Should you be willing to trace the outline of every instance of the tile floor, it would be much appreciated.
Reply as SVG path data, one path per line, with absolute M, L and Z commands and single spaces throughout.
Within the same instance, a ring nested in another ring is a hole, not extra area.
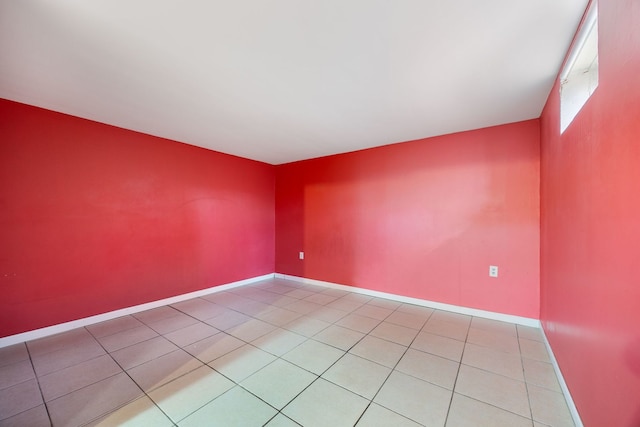
M 274 279 L 162 307 L 26 343 L 0 349 L 0 427 L 9 426 L 233 426 L 436 426 L 511 427 L 574 426 L 539 330 L 342 291 Z

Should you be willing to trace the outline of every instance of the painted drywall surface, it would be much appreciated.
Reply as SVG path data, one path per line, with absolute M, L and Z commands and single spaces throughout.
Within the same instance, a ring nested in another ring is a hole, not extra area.
M 2 294 L 0 301 L 0 337 L 272 272 L 274 263 L 274 166 L 267 165 L 0 99 L 0 279 Z
M 539 317 L 539 121 L 533 120 L 517 123 L 276 166 L 276 272 L 360 287 L 407 296 L 533 318 Z M 498 265 L 499 278 L 488 277 L 489 265 Z M 305 260 L 297 259 L 300 251 L 305 251 Z
M 640 425 L 640 31 L 640 3 L 634 0 L 599 1 L 599 86 L 569 127 L 559 135 L 559 87 L 554 87 L 541 118 L 541 198 L 541 321 L 585 426 L 636 427 Z

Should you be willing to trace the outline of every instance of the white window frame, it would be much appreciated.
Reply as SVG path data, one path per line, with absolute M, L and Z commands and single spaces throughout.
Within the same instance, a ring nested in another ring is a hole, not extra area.
M 597 4 L 594 0 L 589 7 L 582 25 L 579 31 L 569 56 L 560 75 L 560 130 L 562 134 L 574 119 L 598 86 L 598 13 Z

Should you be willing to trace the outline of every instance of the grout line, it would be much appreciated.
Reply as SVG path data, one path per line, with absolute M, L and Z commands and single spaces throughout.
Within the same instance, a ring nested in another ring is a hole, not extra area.
M 143 395 L 136 399 L 134 399 L 123 404 L 86 422 L 85 424 L 106 416 L 113 413 L 129 404 L 130 404 L 146 396 L 153 404 L 159 410 L 175 425 L 171 417 L 162 410 L 156 403 L 147 393 L 146 391 L 142 389 L 138 383 L 132 378 L 128 372 L 111 354 L 85 326 L 85 328 L 92 336 L 97 343 L 101 346 L 106 353 L 113 361 L 132 382 L 142 393 Z M 120 374 L 114 374 L 114 376 Z
M 27 351 L 29 357 L 29 361 L 33 370 L 34 375 L 40 394 L 42 400 L 42 404 L 44 407 L 48 418 L 51 425 L 53 425 L 53 423 L 50 412 L 41 387 L 39 377 L 36 371 L 30 351 L 28 346 L 25 341 L 24 345 Z M 18 415 L 17 413 L 13 416 Z M 29 408 L 32 409 L 34 408 Z
M 368 408 L 374 401 L 377 396 L 380 392 L 390 377 L 396 369 L 396 368 L 402 359 L 406 354 L 411 346 L 413 344 L 420 333 L 421 328 L 414 337 L 406 348 L 406 349 L 400 357 L 393 367 L 390 368 L 390 371 L 374 395 L 371 399 L 369 404 L 365 410 L 358 419 L 358 422 L 364 414 Z M 385 407 L 384 408 L 401 416 L 419 424 L 418 420 L 414 420 L 405 415 L 399 413 L 389 408 Z M 435 311 L 434 311 L 429 314 L 423 325 L 424 326 L 432 316 Z M 396 307 L 385 319 L 398 310 L 399 307 Z M 369 336 L 371 331 L 364 336 Z M 420 378 L 416 378 L 422 381 Z M 425 381 L 431 384 L 429 381 Z M 412 375 L 404 374 L 410 376 Z M 384 320 L 380 321 L 383 322 Z M 373 362 L 376 363 L 378 362 Z M 412 377 L 415 378 L 417 377 Z
M 527 399 L 529 406 L 529 412 L 532 423 L 536 423 L 534 418 L 532 409 L 531 398 L 529 390 L 529 384 L 528 384 L 524 368 L 524 364 L 521 346 L 520 337 L 520 332 L 516 327 L 516 337 L 517 339 L 520 358 L 520 362 L 522 369 L 522 373 L 524 381 L 526 393 L 527 393 Z
M 458 368 L 452 389 L 451 399 L 450 400 L 445 419 L 445 425 L 447 423 L 451 409 L 452 404 L 454 396 L 456 392 L 456 387 L 462 365 L 462 361 L 464 357 L 464 353 L 466 346 L 473 319 L 470 319 L 469 323 L 463 344 L 462 352 L 460 355 L 460 359 L 458 363 Z

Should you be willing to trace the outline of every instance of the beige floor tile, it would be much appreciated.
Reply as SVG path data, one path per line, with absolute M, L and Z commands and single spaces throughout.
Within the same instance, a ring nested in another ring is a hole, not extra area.
M 208 366 L 202 366 L 150 392 L 149 396 L 174 422 L 178 422 L 189 415 L 235 386 L 235 383 L 225 377 Z
M 102 417 L 87 424 L 86 427 L 110 427 L 114 426 L 123 427 L 138 427 L 142 426 L 165 427 L 172 427 L 174 424 L 146 395 Z
M 311 295 L 303 299 L 306 301 L 322 305 L 326 305 L 336 300 L 338 298 L 334 296 L 321 293 Z
M 0 367 L 0 390 L 36 377 L 30 360 L 25 360 L 8 365 L 4 365 Z
M 199 322 L 178 330 L 165 334 L 164 337 L 180 347 L 183 347 L 214 335 L 220 332 L 219 330 L 205 323 Z
M 199 320 L 203 321 L 217 316 L 224 313 L 227 309 L 224 307 L 201 298 L 196 298 L 173 304 L 172 307 Z
M 178 312 L 178 315 L 163 319 L 152 322 L 147 323 L 148 326 L 160 334 L 166 334 L 183 328 L 200 322 L 196 319 L 188 315 Z
M 458 362 L 461 360 L 465 344 L 461 341 L 446 337 L 424 332 L 420 332 L 409 347 L 426 352 L 452 360 Z
M 225 331 L 236 326 L 248 321 L 252 318 L 244 314 L 227 308 L 224 312 L 212 318 L 205 320 L 205 324 L 206 323 L 213 327 L 222 331 Z
M 543 334 L 541 328 L 524 326 L 522 325 L 517 325 L 518 337 L 535 341 L 544 342 Z
M 532 420 L 515 414 L 496 407 L 462 395 L 454 393 L 446 425 L 448 427 L 532 427 Z
M 407 347 L 371 336 L 365 336 L 362 340 L 349 350 L 350 353 L 370 360 L 383 365 L 393 368 L 400 359 L 407 349 Z
M 137 313 L 136 312 L 133 316 L 144 323 L 147 324 L 155 322 L 182 314 L 178 311 L 169 305 L 167 306 L 162 306 L 148 310 Z
M 134 400 L 143 396 L 143 392 L 125 373 L 121 373 L 65 395 L 48 403 L 49 412 L 53 425 L 68 426 L 78 426 L 98 418 Z
M 515 380 L 496 374 L 465 365 L 461 365 L 457 381 L 455 387 L 456 392 L 525 417 L 530 417 L 529 403 L 527 396 L 527 390 L 524 382 Z
M 186 351 L 206 364 L 244 345 L 246 343 L 226 333 L 222 332 L 188 345 L 182 348 Z
M 352 293 L 346 290 L 334 288 L 326 288 L 321 291 L 321 293 L 334 296 L 337 298 L 340 298 L 349 294 Z
M 488 331 L 480 329 L 470 328 L 467 339 L 467 343 L 470 343 L 494 349 L 500 351 L 509 353 L 518 354 L 520 351 L 517 337 L 509 334 L 497 332 Z
M 281 297 L 281 295 L 258 288 L 254 288 L 250 294 L 247 294 L 247 297 L 257 301 L 272 305 Z
M 314 292 L 307 290 L 299 288 L 296 288 L 286 293 L 286 295 L 301 300 L 305 298 L 315 294 Z
M 300 315 L 308 315 L 324 307 L 323 305 L 314 303 L 309 301 L 299 300 L 295 300 L 282 308 L 296 313 Z
M 256 317 L 261 314 L 266 313 L 276 308 L 262 302 L 249 299 L 248 301 L 231 307 L 235 310 L 251 317 Z
M 122 370 L 109 355 L 104 355 L 57 371 L 39 378 L 40 387 L 45 400 L 47 402 L 105 379 L 122 372 Z
M 281 413 L 279 413 L 266 424 L 265 427 L 299 427 L 300 425 L 292 420 Z
M 45 405 L 40 405 L 22 412 L 9 418 L 3 419 L 0 420 L 0 427 L 50 427 L 51 425 L 49 417 Z
M 428 320 L 432 315 L 435 310 L 431 308 L 407 303 L 402 303 L 395 311 L 421 316 Z
M 230 379 L 238 383 L 256 372 L 275 360 L 276 356 L 259 349 L 249 344 L 245 345 L 234 350 L 221 357 L 214 360 L 209 365 Z
M 278 359 L 273 362 L 240 383 L 243 387 L 269 404 L 277 409 L 281 409 L 286 405 L 315 380 L 317 376 L 291 363 L 281 359 Z
M 348 312 L 331 308 L 325 306 L 320 309 L 308 314 L 308 316 L 317 319 L 330 323 L 334 323 L 348 314 Z
M 500 351 L 490 347 L 485 347 L 470 343 L 466 343 L 462 363 L 471 366 L 512 378 L 520 381 L 524 381 L 522 362 L 519 354 Z
M 86 328 L 94 337 L 99 338 L 138 327 L 143 326 L 142 322 L 132 316 L 129 315 L 120 317 L 110 320 L 87 326 Z
M 12 417 L 25 411 L 37 407 L 43 403 L 42 397 L 36 379 L 31 379 L 26 381 L 4 389 L 0 390 L 0 420 Z
M 370 336 L 373 336 L 405 346 L 409 346 L 418 333 L 419 330 L 397 325 L 383 321 L 375 328 L 370 332 Z
M 27 360 L 29 360 L 29 355 L 25 344 L 21 343 L 1 348 L 0 349 L 0 367 L 3 366 L 16 363 Z
M 373 318 L 379 320 L 383 320 L 391 314 L 395 310 L 393 309 L 381 307 L 367 303 L 354 311 L 352 313 L 360 315 L 367 317 Z
M 276 307 L 273 310 L 257 315 L 256 318 L 275 326 L 281 327 L 290 323 L 295 320 L 299 318 L 304 314 L 285 308 Z
M 284 414 L 305 427 L 324 427 L 328 426 L 337 427 L 350 427 L 355 424 L 368 405 L 369 401 L 334 384 L 320 378 L 312 384 L 283 409 Z
M 422 330 L 424 332 L 442 336 L 465 342 L 469 328 L 468 324 L 460 322 L 452 322 L 435 318 L 435 313 L 426 323 Z
M 313 340 L 309 340 L 304 342 L 289 352 L 282 356 L 282 358 L 292 363 L 317 375 L 321 375 L 325 371 L 346 353 L 345 352 L 332 346 Z
M 112 358 L 124 369 L 127 370 L 141 364 L 173 351 L 178 350 L 178 347 L 163 337 L 158 336 L 148 340 L 124 348 L 111 353 Z
M 372 399 L 378 391 L 390 373 L 391 369 L 366 359 L 350 354 L 346 354 L 326 371 L 321 377 L 368 399 Z
M 282 326 L 283 328 L 290 331 L 307 337 L 311 337 L 330 326 L 331 324 L 318 319 L 314 319 L 306 316 L 302 316 Z
M 181 427 L 222 426 L 229 427 L 261 427 L 268 421 L 276 415 L 276 410 L 242 388 L 237 386 L 206 405 L 177 424 Z
M 275 279 L 272 284 L 265 287 L 266 290 L 283 295 L 297 288 L 293 284 L 293 282 L 288 281 L 284 279 Z
M 561 389 L 554 369 L 552 364 L 531 359 L 523 358 L 522 361 L 524 368 L 525 379 L 527 383 L 539 386 L 560 393 Z
M 289 297 L 285 295 L 280 294 L 276 294 L 278 298 L 271 302 L 272 305 L 276 307 L 284 308 L 289 305 L 299 300 Z
M 313 339 L 340 349 L 346 351 L 353 347 L 353 346 L 365 336 L 365 334 L 350 329 L 335 325 L 331 325 L 312 337 Z
M 34 369 L 37 375 L 41 376 L 75 365 L 102 355 L 106 354 L 102 346 L 95 341 L 89 341 L 82 344 L 64 348 L 60 350 L 36 356 L 32 356 L 32 361 Z
M 131 329 L 128 329 L 124 331 L 103 337 L 98 338 L 98 340 L 103 347 L 110 353 L 129 346 L 152 338 L 159 335 L 152 329 L 145 325 Z
M 221 292 L 216 292 L 200 297 L 206 300 L 226 307 L 228 304 L 232 304 L 236 301 L 243 298 L 241 296 L 228 291 L 219 291 Z
M 452 393 L 451 391 L 408 375 L 394 371 L 387 380 L 374 400 L 375 403 L 425 426 L 432 427 L 444 425 Z
M 146 393 L 185 374 L 202 366 L 201 362 L 183 350 L 176 350 L 176 351 L 166 354 L 143 364 L 135 367 L 126 371 L 133 379 Z
M 372 299 L 367 302 L 367 304 L 375 306 L 392 310 L 396 310 L 398 307 L 402 305 L 402 303 L 400 302 L 384 298 L 373 297 Z
M 342 297 L 342 299 L 347 300 L 359 302 L 365 304 L 373 299 L 373 297 L 371 296 L 359 293 L 354 292 L 346 295 Z
M 307 338 L 284 329 L 277 329 L 252 342 L 253 345 L 261 349 L 277 356 L 281 356 L 299 345 L 303 342 L 307 340 Z
M 356 331 L 367 334 L 382 322 L 377 319 L 356 314 L 349 314 L 336 322 L 335 324 Z
M 69 331 L 50 336 L 27 342 L 27 346 L 31 357 L 37 357 L 46 354 L 66 349 L 70 347 L 78 346 L 82 347 L 95 343 L 95 339 L 85 328 L 78 328 Z
M 385 321 L 393 324 L 419 330 L 422 328 L 428 319 L 429 315 L 420 315 L 408 313 L 403 312 L 396 310 L 385 319 Z
M 455 383 L 458 371 L 459 363 L 437 356 L 409 348 L 395 368 L 396 370 L 443 387 L 452 390 Z
M 473 317 L 468 315 L 442 310 L 435 310 L 429 320 L 435 320 L 444 321 L 452 323 L 461 324 L 469 326 Z
M 532 415 L 534 420 L 554 427 L 574 427 L 574 425 L 572 417 L 563 394 L 533 385 L 528 385 L 528 389 Z
M 277 327 L 266 322 L 256 319 L 251 319 L 246 322 L 227 330 L 227 333 L 246 342 L 250 342 L 270 332 L 274 331 Z
M 420 427 L 420 425 L 411 420 L 385 408 L 379 405 L 372 403 L 367 409 L 356 425 L 358 427 L 387 427 L 391 426 L 396 427 Z
M 516 325 L 512 323 L 505 322 L 489 319 L 478 317 L 473 317 L 471 323 L 470 327 L 472 328 L 484 330 L 489 332 L 493 332 L 507 334 L 512 336 L 517 337 Z
M 339 298 L 326 305 L 327 307 L 336 309 L 348 312 L 354 311 L 363 305 L 364 305 L 364 302 L 357 301 L 341 298 Z
M 520 347 L 520 351 L 523 358 L 527 358 L 549 363 L 551 362 L 546 346 L 543 342 L 535 341 L 521 338 L 519 341 Z

